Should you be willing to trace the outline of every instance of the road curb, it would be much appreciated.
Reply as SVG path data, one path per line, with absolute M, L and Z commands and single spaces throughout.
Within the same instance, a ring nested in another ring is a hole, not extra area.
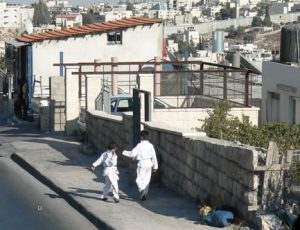
M 61 188 L 53 183 L 54 182 L 42 174 L 37 170 L 29 163 L 24 159 L 21 157 L 16 153 L 12 153 L 10 157 L 12 160 L 29 173 L 42 183 L 51 189 L 59 195 L 65 200 L 75 209 L 84 216 L 93 224 L 99 229 L 104 230 L 115 230 L 115 228 L 114 228 L 105 222 L 89 211 L 82 205 L 78 202 L 70 195 Z
M 0 157 L 10 158 L 12 154 L 16 151 L 14 147 L 12 145 L 5 143 L 1 143 L 0 141 Z

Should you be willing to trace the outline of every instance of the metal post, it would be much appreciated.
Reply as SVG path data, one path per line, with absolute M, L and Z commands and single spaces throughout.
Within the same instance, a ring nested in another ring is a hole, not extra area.
M 204 75 L 202 71 L 204 67 L 204 63 L 201 63 L 200 68 L 200 95 L 203 95 L 204 93 L 204 76 L 202 75 Z
M 94 63 L 95 63 L 94 67 L 94 71 L 96 72 L 100 72 L 101 70 L 101 65 L 98 63 L 101 63 L 101 59 L 94 59 Z
M 144 97 L 145 111 L 144 115 L 145 113 L 145 121 L 150 121 L 151 119 L 151 113 L 150 115 L 151 107 L 151 99 L 150 95 L 152 94 L 148 93 L 145 92 L 144 95 L 145 93 Z
M 160 93 L 161 83 L 161 75 L 160 73 L 156 73 L 156 71 L 161 71 L 162 69 L 162 65 L 156 63 L 161 62 L 161 58 L 160 57 L 156 57 L 154 58 L 155 60 L 155 65 L 154 82 L 154 95 L 156 96 L 160 96 L 161 92 Z
M 249 106 L 249 76 L 250 72 L 248 71 L 247 70 L 245 77 L 245 106 Z
M 82 69 L 82 67 L 83 66 L 79 65 L 79 97 L 81 100 L 82 94 L 82 73 L 81 75 Z
M 112 95 L 117 95 L 118 93 L 118 75 L 113 72 L 118 71 L 118 65 L 114 63 L 117 63 L 118 62 L 118 58 L 117 57 L 113 57 L 111 58 L 112 66 Z
M 133 146 L 136 146 L 140 141 L 140 127 L 141 123 L 140 118 L 140 103 L 139 92 L 137 89 L 133 89 Z
M 151 93 L 147 91 L 141 90 L 134 88 L 133 91 L 133 144 L 134 146 L 139 143 L 140 139 L 140 130 L 141 122 L 140 109 L 141 111 L 140 99 L 139 94 L 142 93 L 144 94 L 144 98 L 145 108 L 144 112 L 145 116 L 145 121 L 150 121 L 151 119 Z
M 223 100 L 226 100 L 227 98 L 227 72 L 224 72 L 223 75 Z M 223 69 L 226 70 L 226 68 Z

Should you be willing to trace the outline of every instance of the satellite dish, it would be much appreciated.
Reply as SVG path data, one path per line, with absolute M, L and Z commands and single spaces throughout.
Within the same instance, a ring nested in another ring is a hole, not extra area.
M 25 25 L 25 29 L 29 35 L 30 34 L 33 33 L 33 25 L 30 19 L 26 19 Z

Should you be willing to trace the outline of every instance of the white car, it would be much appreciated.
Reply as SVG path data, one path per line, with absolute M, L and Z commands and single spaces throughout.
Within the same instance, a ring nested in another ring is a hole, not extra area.
M 133 99 L 132 95 L 128 94 L 119 94 L 121 95 L 113 96 L 111 98 L 111 114 L 117 115 L 121 115 L 124 112 L 133 111 Z M 172 107 L 168 104 L 159 99 L 155 98 L 154 101 L 154 108 L 159 109 L 169 108 Z

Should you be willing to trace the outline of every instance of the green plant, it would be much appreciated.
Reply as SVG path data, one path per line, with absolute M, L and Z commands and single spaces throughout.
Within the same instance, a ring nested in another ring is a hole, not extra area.
M 280 153 L 285 153 L 289 150 L 300 149 L 300 125 L 290 126 L 285 123 L 276 123 L 274 124 L 266 123 L 259 127 L 252 125 L 248 117 L 243 117 L 242 122 L 237 118 L 230 115 L 229 112 L 231 105 L 227 102 L 220 102 L 222 103 L 217 103 L 213 106 L 213 110 L 209 112 L 209 118 L 204 119 L 204 123 L 200 130 L 206 132 L 209 137 L 222 139 L 230 141 L 238 141 L 244 144 L 261 147 L 267 148 L 270 140 L 277 142 Z

